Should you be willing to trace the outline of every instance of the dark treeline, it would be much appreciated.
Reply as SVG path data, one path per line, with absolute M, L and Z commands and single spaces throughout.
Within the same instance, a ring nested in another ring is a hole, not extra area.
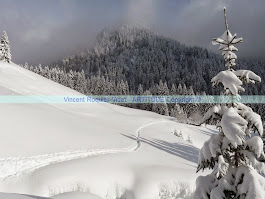
M 198 47 L 188 47 L 174 40 L 161 36 L 155 34 L 148 30 L 133 26 L 126 25 L 114 30 L 104 30 L 98 36 L 96 45 L 94 49 L 79 53 L 75 55 L 69 56 L 43 69 L 42 75 L 73 89 L 85 94 L 104 95 L 116 95 L 137 94 L 150 95 L 177 94 L 181 95 L 204 94 L 219 94 L 222 89 L 213 89 L 210 82 L 212 77 L 225 68 L 222 57 L 205 49 Z M 196 106 L 181 105 L 174 108 L 171 103 L 161 108 L 148 105 L 137 105 L 137 108 L 148 110 L 152 110 L 161 114 L 168 114 L 173 116 L 176 112 L 185 110 L 188 115 L 195 110 L 188 110 L 187 107 L 195 107 L 204 111 L 205 107 L 201 109 Z M 265 77 L 265 63 L 259 60 L 239 59 L 238 64 L 240 69 L 250 69 L 261 77 Z M 248 85 L 244 94 L 257 95 L 265 94 L 265 84 Z M 262 106 L 252 105 L 256 111 L 263 116 L 263 111 Z M 38 67 L 31 67 L 36 72 L 40 74 Z M 79 86 L 80 82 L 86 82 L 86 85 Z M 54 74 L 58 74 L 58 81 L 56 78 Z M 46 74 L 49 69 L 51 74 Z

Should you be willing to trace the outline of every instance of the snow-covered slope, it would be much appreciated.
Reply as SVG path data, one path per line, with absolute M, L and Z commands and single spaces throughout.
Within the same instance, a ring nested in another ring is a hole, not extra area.
M 214 132 L 214 127 L 198 127 L 177 123 L 172 118 L 145 111 L 137 110 L 109 104 L 0 104 L 1 109 L 0 170 L 0 192 L 8 192 L 59 198 L 117 198 L 122 197 L 140 199 L 159 198 L 159 195 L 167 194 L 171 195 L 182 194 L 180 183 L 184 183 L 193 187 L 197 175 L 196 170 L 198 150 L 206 139 Z M 14 64 L 0 62 L 0 95 L 16 95 L 65 96 L 82 95 L 74 91 L 24 69 Z M 174 130 L 181 131 L 184 136 L 184 140 L 173 135 Z M 190 135 L 193 144 L 184 141 Z M 9 195 L 10 198 L 17 197 L 13 195 Z
M 147 112 L 130 109 L 109 104 L 90 104 L 85 104 L 0 104 L 1 111 L 2 115 L 1 120 L 1 130 L 4 137 L 0 141 L 0 157 L 21 156 L 28 156 L 72 150 L 92 148 L 102 148 L 125 147 L 129 145 L 130 141 L 120 134 L 133 134 L 138 127 L 153 120 L 151 118 L 161 118 L 160 116 Z M 20 67 L 14 64 L 0 63 L 0 95 L 26 95 L 33 96 L 37 95 L 44 96 L 72 96 L 81 94 Z M 133 120 L 136 116 L 139 120 Z

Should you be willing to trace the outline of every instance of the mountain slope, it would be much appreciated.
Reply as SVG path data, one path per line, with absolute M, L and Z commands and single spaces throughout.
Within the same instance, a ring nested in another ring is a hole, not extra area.
M 150 112 L 127 108 L 109 104 L 50 104 L 36 103 L 34 104 L 0 104 L 1 108 L 0 157 L 0 192 L 6 192 L 60 198 L 74 197 L 76 199 L 86 197 L 78 192 L 87 192 L 89 198 L 122 198 L 122 197 L 139 199 L 160 198 L 166 194 L 182 194 L 181 183 L 185 183 L 188 187 L 193 188 L 195 180 L 198 174 L 195 173 L 196 169 L 198 150 L 206 139 L 215 132 L 213 127 L 197 127 L 178 123 L 172 118 L 163 116 Z M 76 96 L 81 94 L 35 74 L 16 65 L 0 62 L 0 95 L 39 96 Z M 175 136 L 172 132 L 176 130 L 183 133 L 184 139 Z M 192 138 L 193 144 L 186 142 L 188 135 Z M 162 187 L 166 187 L 166 193 Z M 9 195 L 8 197 L 17 197 Z
M 224 65 L 222 57 L 203 48 L 186 46 L 173 39 L 168 38 L 154 33 L 147 29 L 141 27 L 128 25 L 124 25 L 114 29 L 107 29 L 102 31 L 98 34 L 97 43 L 94 48 L 86 52 L 77 53 L 67 57 L 51 65 L 55 67 L 57 66 L 67 71 L 71 70 L 78 71 L 84 70 L 87 77 L 91 78 L 91 76 L 101 74 L 107 79 L 119 82 L 121 79 L 128 82 L 131 93 L 136 93 L 140 83 L 144 90 L 150 89 L 152 93 L 152 87 L 160 81 L 167 82 L 169 89 L 173 84 L 176 86 L 186 84 L 187 87 L 192 86 L 195 92 L 201 92 L 205 91 L 208 94 L 219 94 L 220 90 L 213 89 L 209 83 L 212 77 L 223 69 Z M 240 56 L 238 64 L 239 68 L 250 69 L 261 76 L 265 75 L 263 68 L 265 64 L 263 60 L 255 59 L 244 59 Z M 260 94 L 265 93 L 265 87 L 262 83 L 246 88 L 246 94 Z
M 89 148 L 97 147 L 97 148 L 118 146 L 123 147 L 131 143 L 120 135 L 122 133 L 128 134 L 133 133 L 140 125 L 152 120 L 147 117 L 161 118 L 161 116 L 148 112 L 140 111 L 126 108 L 109 104 L 40 104 L 36 103 L 34 104 L 0 104 L 2 115 L 1 122 L 2 131 L 5 138 L 0 140 L 0 153 L 1 157 L 38 155 L 47 153 L 51 153 L 69 150 Z M 63 86 L 13 64 L 0 63 L 0 95 L 45 96 L 81 96 L 81 94 Z M 140 120 L 134 121 L 130 119 L 136 115 Z M 10 143 L 12 143 L 12 147 L 14 151 L 10 150 Z M 117 137 L 122 137 L 117 143 Z M 46 146 L 49 142 L 49 147 Z

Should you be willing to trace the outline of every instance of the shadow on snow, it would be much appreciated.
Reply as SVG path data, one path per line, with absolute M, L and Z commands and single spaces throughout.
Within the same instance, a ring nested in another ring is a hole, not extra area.
M 145 143 L 154 147 L 158 149 L 168 153 L 172 155 L 177 156 L 189 161 L 196 163 L 198 162 L 199 149 L 195 147 L 188 144 L 177 143 L 175 142 L 173 143 L 162 140 L 156 139 L 149 140 L 141 137 L 139 137 L 139 141 L 143 143 Z M 132 135 L 128 135 L 122 134 L 124 136 L 133 140 L 138 141 L 136 137 Z

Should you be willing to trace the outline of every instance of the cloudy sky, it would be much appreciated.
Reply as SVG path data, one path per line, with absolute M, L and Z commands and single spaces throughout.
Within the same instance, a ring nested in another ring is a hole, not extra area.
M 225 29 L 223 17 L 223 7 L 226 6 L 228 18 L 229 28 L 232 33 L 236 33 L 244 38 L 244 43 L 239 46 L 240 52 L 239 56 L 261 57 L 265 55 L 265 0 L 152 0 L 0 0 L 1 5 L 0 10 L 0 30 L 6 30 L 8 34 L 11 45 L 11 50 L 13 57 L 13 61 L 20 64 L 27 61 L 31 64 L 47 64 L 61 58 L 66 55 L 76 52 L 88 47 L 92 47 L 94 43 L 96 34 L 105 27 L 107 28 L 121 24 L 137 24 L 148 28 L 156 32 L 175 39 L 188 45 L 195 45 L 205 47 L 211 50 L 218 48 L 211 45 L 211 39 L 221 35 Z

